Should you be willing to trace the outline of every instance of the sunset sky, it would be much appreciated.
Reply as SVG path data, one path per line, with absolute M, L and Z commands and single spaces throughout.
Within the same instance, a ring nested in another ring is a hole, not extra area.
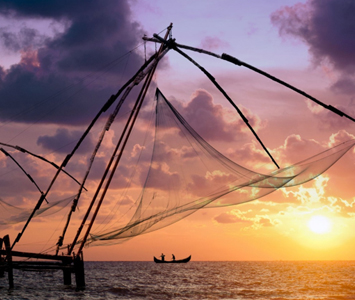
M 98 110 L 138 69 L 159 46 L 152 43 L 143 43 L 142 37 L 158 33 L 163 37 L 168 24 L 173 23 L 172 36 L 178 43 L 204 49 L 218 54 L 227 53 L 293 85 L 328 105 L 332 105 L 354 118 L 355 73 L 355 2 L 334 0 L 271 0 L 173 1 L 169 0 L 63 1 L 0 1 L 0 143 L 20 146 L 59 164 L 71 150 Z M 355 260 L 355 151 L 351 149 L 328 170 L 314 180 L 296 187 L 281 189 L 255 201 L 234 206 L 203 209 L 168 227 L 136 237 L 121 244 L 84 248 L 84 260 L 149 260 L 163 252 L 168 260 L 173 252 L 178 259 L 192 254 L 192 260 Z M 141 149 L 147 148 L 154 132 L 147 130 L 148 112 L 157 86 L 198 133 L 219 151 L 240 165 L 255 172 L 268 173 L 277 169 L 232 107 L 201 71 L 174 51 L 170 51 L 159 64 L 137 128 L 136 137 L 148 137 L 146 144 L 135 139 L 127 147 L 128 158 L 124 159 L 122 169 L 115 178 L 112 191 L 108 194 L 107 205 L 119 200 L 122 220 L 126 219 L 141 189 L 128 180 L 132 170 L 141 170 L 133 162 Z M 355 134 L 355 123 L 322 108 L 308 99 L 252 71 L 209 56 L 184 50 L 212 74 L 242 111 L 279 165 L 284 168 L 353 138 Z M 0 200 L 25 209 L 34 207 L 39 197 L 38 191 L 11 159 L 0 153 Z M 34 219 L 16 248 L 23 251 L 43 251 L 55 245 L 63 227 L 68 209 L 53 215 Z M 88 189 L 74 216 L 66 244 L 72 239 L 103 171 L 106 161 L 118 139 L 128 107 L 124 106 L 118 121 L 107 134 L 93 168 L 93 174 L 86 185 Z M 32 157 L 3 146 L 45 191 L 54 173 L 54 168 Z M 66 169 L 79 180 L 83 177 L 88 159 L 108 115 L 105 114 Z M 48 197 L 49 203 L 75 195 L 78 186 L 64 176 Z M 1 236 L 9 233 L 13 241 L 23 224 L 0 225 Z M 114 208 L 104 205 L 96 226 L 98 231 Z M 128 190 L 132 192 L 131 196 L 118 196 Z M 142 162 L 150 160 L 142 154 Z

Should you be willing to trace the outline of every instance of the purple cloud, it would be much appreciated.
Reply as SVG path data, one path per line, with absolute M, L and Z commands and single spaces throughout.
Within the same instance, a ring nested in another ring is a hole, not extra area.
M 118 58 L 125 54 L 138 44 L 143 33 L 139 25 L 130 19 L 131 14 L 128 0 L 120 1 L 86 1 L 82 0 L 65 2 L 57 0 L 51 1 L 43 5 L 42 1 L 29 1 L 12 0 L 0 3 L 0 15 L 21 20 L 26 19 L 41 19 L 46 18 L 63 24 L 64 32 L 55 32 L 54 36 L 44 36 L 34 29 L 25 27 L 16 32 L 7 28 L 0 28 L 1 43 L 9 50 L 21 52 L 26 59 L 8 69 L 0 78 L 0 99 L 7 99 L 0 102 L 0 119 L 4 120 L 10 117 L 12 121 L 66 124 L 86 124 L 109 97 L 118 90 L 119 84 L 132 75 L 139 67 L 144 60 L 132 51 L 124 76 L 122 74 L 125 64 L 119 64 Z M 112 64 L 106 71 L 106 79 L 92 83 L 92 77 L 85 80 L 81 79 L 94 72 L 96 76 L 99 69 L 116 60 L 116 64 Z M 40 108 L 33 108 L 41 102 Z M 30 50 L 32 59 L 28 59 Z M 46 117 L 50 112 L 51 118 Z M 80 109 L 80 116 L 76 113 Z
M 10 32 L 5 28 L 0 28 L 0 35 L 2 43 L 8 50 L 13 51 L 19 51 L 25 49 L 33 48 L 37 48 L 43 45 L 45 41 L 46 37 L 40 34 L 37 30 L 30 28 L 21 28 L 18 33 Z
M 179 111 L 192 127 L 203 137 L 210 141 L 226 141 L 228 142 L 236 139 L 245 134 L 246 126 L 241 118 L 238 117 L 236 120 L 226 120 L 225 116 L 226 112 L 222 106 L 214 103 L 211 95 L 206 90 L 196 90 L 191 99 L 186 105 L 182 107 L 174 101 L 173 105 L 175 105 Z M 260 119 L 256 116 L 251 114 L 247 109 L 240 107 L 241 110 L 246 117 L 253 128 L 257 131 L 262 125 Z
M 287 36 L 293 36 L 303 41 L 309 46 L 309 50 L 316 65 L 322 62 L 329 63 L 344 76 L 351 81 L 349 86 L 349 82 L 344 87 L 344 78 L 340 79 L 343 81 L 335 84 L 333 88 L 344 93 L 353 93 L 354 85 L 355 57 L 353 51 L 355 47 L 355 2 L 351 1 L 325 0 L 309 0 L 304 4 L 299 3 L 291 7 L 286 6 L 275 12 L 271 16 L 272 23 L 279 28 L 280 35 Z
M 322 130 L 326 129 L 339 130 L 352 126 L 348 119 L 339 117 L 339 116 L 328 110 L 323 109 L 319 109 L 318 105 L 313 103 L 310 101 L 308 101 L 307 104 L 308 107 L 311 111 L 313 115 L 318 121 L 318 125 Z M 349 108 L 343 107 L 342 105 L 338 105 L 337 108 L 342 111 L 346 111 L 349 115 L 353 116 L 354 114 L 354 110 L 352 106 L 350 104 Z M 344 89 L 349 89 L 349 84 L 346 88 L 344 85 Z
M 217 50 L 222 48 L 226 48 L 230 45 L 228 43 L 224 41 L 217 37 L 206 36 L 202 41 L 201 44 L 201 48 L 208 50 Z
M 68 153 L 72 150 L 73 146 L 78 141 L 82 134 L 82 131 L 70 131 L 64 128 L 59 128 L 54 136 L 40 136 L 37 141 L 37 145 L 39 145 L 46 149 L 62 153 Z M 77 153 L 85 153 L 92 150 L 94 144 L 89 135 L 84 141 L 82 145 L 78 148 Z

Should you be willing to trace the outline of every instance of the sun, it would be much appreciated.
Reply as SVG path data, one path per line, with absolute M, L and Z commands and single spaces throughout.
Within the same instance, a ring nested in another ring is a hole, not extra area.
M 312 216 L 308 222 L 308 226 L 311 231 L 317 234 L 323 234 L 328 233 L 331 231 L 332 227 L 332 223 L 329 218 L 326 217 L 321 215 L 315 215 L 317 216 Z

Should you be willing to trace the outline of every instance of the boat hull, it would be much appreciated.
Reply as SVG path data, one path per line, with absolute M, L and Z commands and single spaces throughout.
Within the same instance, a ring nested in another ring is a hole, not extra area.
M 165 261 L 156 258 L 155 256 L 154 258 L 154 262 L 157 263 L 186 263 L 190 261 L 191 257 L 191 254 L 190 256 L 184 259 L 178 260 L 167 261 L 163 260 Z

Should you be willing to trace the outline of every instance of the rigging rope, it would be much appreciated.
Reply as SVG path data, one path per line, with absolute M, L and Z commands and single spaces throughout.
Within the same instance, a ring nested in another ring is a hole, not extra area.
M 13 205 L 5 201 L 0 198 L 0 225 L 6 225 L 15 224 L 26 221 L 32 212 L 32 208 L 24 208 Z M 54 214 L 58 212 L 66 207 L 71 203 L 75 196 L 71 196 L 61 200 L 54 201 L 37 210 L 33 217 L 36 217 L 40 215 L 44 217 Z
M 152 70 L 158 61 L 168 52 L 167 48 L 163 47 L 162 53 L 155 53 L 121 89 L 120 89 L 118 93 L 110 98 L 114 97 L 113 100 L 117 99 L 121 92 L 127 89 L 122 97 L 122 103 L 117 106 L 115 111 L 109 118 L 102 134 L 103 137 L 104 132 L 108 130 L 117 114 L 120 107 L 123 102 L 133 87 L 141 82 Z M 76 235 L 72 244 L 69 250 L 69 255 L 73 251 L 73 247 L 74 247 L 83 227 L 96 200 L 97 195 L 101 188 L 106 176 L 108 172 L 107 168 L 102 178 L 88 209 L 84 217 Z M 97 145 L 97 149 L 100 146 L 101 142 L 100 139 Z M 93 160 L 96 154 L 95 149 L 93 154 L 92 159 Z M 111 165 L 113 161 L 113 156 L 111 160 L 108 165 Z M 135 109 L 133 109 L 129 118 L 130 119 Z M 122 136 L 125 133 L 126 127 L 123 131 Z M 121 141 L 122 135 L 120 139 L 118 146 Z M 156 62 L 149 65 L 149 64 L 154 61 Z M 90 130 L 90 128 L 87 129 Z
M 121 212 L 120 210 L 122 207 L 122 199 L 126 196 L 133 181 L 133 177 L 135 176 L 138 171 L 138 168 L 141 163 L 143 163 L 141 159 L 142 159 L 143 150 L 146 149 L 147 142 L 149 134 L 153 124 L 155 117 L 154 109 L 150 108 L 150 115 L 149 119 L 148 126 L 145 126 L 145 132 L 143 141 L 140 147 L 141 147 L 136 161 L 134 165 L 130 168 L 131 170 L 128 180 L 127 180 L 123 191 L 121 195 L 117 201 L 112 209 L 111 208 L 109 214 L 104 218 L 102 222 L 103 225 L 96 228 L 96 230 L 100 231 L 104 231 L 106 226 L 115 218 L 116 223 L 120 221 L 130 210 L 137 206 L 136 202 L 132 203 L 129 208 L 126 212 Z M 121 215 L 119 218 L 117 215 L 119 212 Z M 155 103 L 150 104 L 153 106 Z
M 43 192 L 31 176 L 31 175 L 27 173 L 21 165 L 15 160 L 13 156 L 12 156 L 6 151 L 2 148 L 0 148 L 0 151 L 4 153 L 6 157 L 7 156 L 10 157 L 15 163 L 23 172 L 28 178 L 36 187 L 38 191 L 39 191 L 42 196 L 43 194 Z M 48 203 L 47 199 L 44 200 L 46 201 L 48 205 Z
M 51 165 L 57 169 L 59 169 L 59 166 L 53 162 L 52 162 L 48 160 L 44 157 L 33 153 L 23 148 L 16 145 L 16 146 L 0 142 L 0 146 L 1 145 L 12 148 L 23 153 L 26 153 L 43 161 Z M 62 169 L 63 174 L 64 173 L 71 178 L 77 183 L 80 185 L 80 182 L 77 180 L 70 174 L 66 171 Z M 83 188 L 86 190 L 87 190 L 84 186 Z
M 179 49 L 175 47 L 173 49 L 186 58 L 199 68 L 210 80 L 225 97 L 236 110 L 244 122 L 253 134 L 254 136 L 258 141 L 264 150 L 279 170 L 280 167 L 275 160 L 261 140 L 255 131 L 249 123 L 248 119 L 246 118 L 242 112 L 228 95 L 224 90 L 217 82 L 213 76 L 205 69 L 202 67 L 195 61 L 185 53 Z
M 166 45 L 161 45 L 157 54 L 157 56 L 151 66 L 147 74 L 145 81 L 136 101 L 125 127 L 117 144 L 115 150 L 107 167 L 104 174 L 107 174 L 113 162 L 113 159 L 117 152 L 119 148 L 122 140 L 122 146 L 116 159 L 113 165 L 113 168 L 106 182 L 106 184 L 100 198 L 87 230 L 84 236 L 77 252 L 80 254 L 85 244 L 96 217 L 112 179 L 124 150 L 135 123 L 144 99 L 159 61 L 167 52 L 169 49 L 164 46 Z M 168 36 L 169 32 L 172 27 L 171 23 L 165 36 L 165 40 Z M 100 184 L 105 179 L 105 175 L 101 180 Z M 100 190 L 101 186 L 99 186 L 97 190 L 98 191 Z M 126 129 L 128 130 L 126 135 Z M 93 202 L 95 200 L 94 196 Z M 97 195 L 96 191 L 95 196 Z M 73 245 L 75 244 L 73 241 Z

